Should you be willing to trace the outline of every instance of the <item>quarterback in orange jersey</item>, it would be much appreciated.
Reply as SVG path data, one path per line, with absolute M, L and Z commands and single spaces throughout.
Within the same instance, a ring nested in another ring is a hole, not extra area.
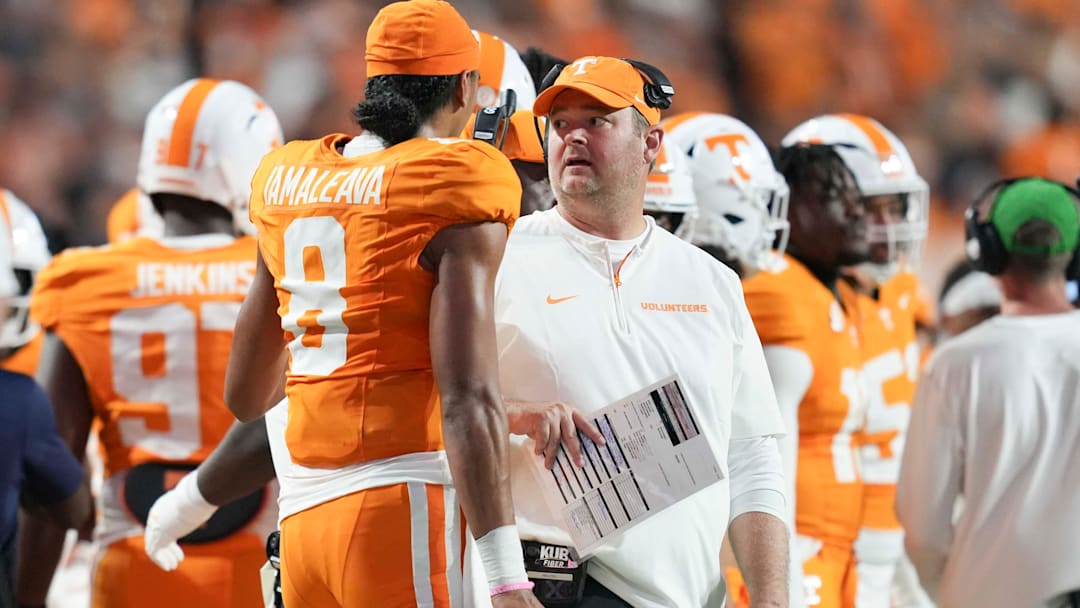
M 0 368 L 32 376 L 36 371 L 43 341 L 43 334 L 39 325 L 29 315 L 30 293 L 37 274 L 49 261 L 51 257 L 44 232 L 38 219 L 29 206 L 8 190 L 0 189 L 0 214 L 10 228 L 10 241 L 12 248 L 12 266 L 18 282 L 18 292 L 10 301 L 10 313 L 0 321 Z
M 868 403 L 866 429 L 860 440 L 865 489 L 862 529 L 855 546 L 858 569 L 857 607 L 862 608 L 888 606 L 899 596 L 918 596 L 919 589 L 897 589 L 896 569 L 904 557 L 903 532 L 894 512 L 896 485 L 920 360 L 916 336 L 916 314 L 920 301 L 915 274 L 927 231 L 929 193 L 926 181 L 920 176 L 905 146 L 896 135 L 872 118 L 848 113 L 818 116 L 796 127 L 785 139 L 783 143 L 815 142 L 833 145 L 853 173 L 862 195 L 868 223 L 869 256 L 866 262 L 847 269 L 844 287 L 851 307 L 858 313 L 863 359 L 863 380 Z
M 856 312 L 842 303 L 838 289 L 840 268 L 863 261 L 867 257 L 866 224 L 863 206 L 852 174 L 833 148 L 820 145 L 798 145 L 781 148 L 776 164 L 790 188 L 790 249 L 778 266 L 767 270 L 744 282 L 746 302 L 760 336 L 780 406 L 791 433 L 780 442 L 793 488 L 795 532 L 793 550 L 795 579 L 793 605 L 839 608 L 853 606 L 856 578 L 853 546 L 861 523 L 863 488 L 856 438 L 864 427 L 865 404 L 859 380 L 861 359 Z
M 494 280 L 509 230 L 518 215 L 521 187 L 508 160 L 489 144 L 458 138 L 475 104 L 479 63 L 477 40 L 451 4 L 436 0 L 391 3 L 378 12 L 367 33 L 365 98 L 353 112 L 363 131 L 358 137 L 336 134 L 318 140 L 292 142 L 265 157 L 252 180 L 251 218 L 258 230 L 260 260 L 237 324 L 226 384 L 226 403 L 241 420 L 253 420 L 265 412 L 286 361 L 288 410 L 286 441 L 292 462 L 290 482 L 304 498 L 281 512 L 283 601 L 289 608 L 459 606 L 462 601 L 463 510 L 485 565 L 495 607 L 540 606 L 530 592 L 508 490 L 507 423 L 499 392 L 493 312 Z
M 59 427 L 77 454 L 82 452 L 92 424 L 97 428 L 106 472 L 94 535 L 102 547 L 93 573 L 92 606 L 250 606 L 260 604 L 259 568 L 263 560 L 263 534 L 274 526 L 272 501 L 263 490 L 226 507 L 228 513 L 185 539 L 187 558 L 175 572 L 163 572 L 143 551 L 142 529 L 149 507 L 159 495 L 175 484 L 198 495 L 194 477 L 183 475 L 209 454 L 233 421 L 222 399 L 225 372 L 236 316 L 255 272 L 256 244 L 252 237 L 236 237 L 235 209 L 244 207 L 255 165 L 283 137 L 276 116 L 252 90 L 237 82 L 193 79 L 173 89 L 152 109 L 147 119 L 137 181 L 164 219 L 164 234 L 160 239 L 134 238 L 117 245 L 61 253 L 39 274 L 31 302 L 33 315 L 47 331 L 38 378 L 57 407 Z M 40 527 L 38 560 L 55 559 L 50 531 Z M 22 563 L 22 572 L 45 572 L 51 564 Z M 44 598 L 25 598 L 29 604 Z

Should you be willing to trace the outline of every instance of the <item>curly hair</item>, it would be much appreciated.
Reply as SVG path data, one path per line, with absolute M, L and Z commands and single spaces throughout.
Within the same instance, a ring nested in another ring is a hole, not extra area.
M 816 192 L 827 200 L 846 187 L 845 177 L 851 172 L 833 146 L 818 144 L 800 144 L 782 147 L 775 154 L 776 168 L 785 178 L 793 195 L 797 193 Z
M 352 111 L 354 119 L 365 130 L 378 136 L 391 146 L 415 137 L 421 125 L 426 121 L 440 108 L 449 103 L 455 89 L 459 85 L 460 75 L 440 76 L 380 75 L 368 79 L 365 86 L 365 98 L 356 105 Z

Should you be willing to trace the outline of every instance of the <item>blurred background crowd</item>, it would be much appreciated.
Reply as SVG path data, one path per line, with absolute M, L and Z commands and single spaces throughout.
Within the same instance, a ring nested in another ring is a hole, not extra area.
M 922 269 L 928 293 L 934 293 L 946 268 L 962 255 L 962 211 L 975 193 L 998 175 L 1038 174 L 1072 183 L 1080 166 L 1080 1 L 1056 0 L 458 0 L 454 3 L 473 27 L 499 35 L 521 51 L 533 45 L 565 59 L 587 54 L 638 57 L 663 68 L 678 88 L 672 111 L 703 110 L 730 113 L 747 121 L 771 145 L 798 122 L 824 112 L 856 112 L 876 117 L 906 143 L 932 192 L 930 238 Z M 151 105 L 173 86 L 194 75 L 240 80 L 260 91 L 280 117 L 287 139 L 315 137 L 333 131 L 355 132 L 348 110 L 361 96 L 365 79 L 363 53 L 365 28 L 384 2 L 372 0 L 0 0 L 0 183 L 31 205 L 47 228 L 51 249 L 103 243 L 108 209 L 134 182 L 143 120 Z

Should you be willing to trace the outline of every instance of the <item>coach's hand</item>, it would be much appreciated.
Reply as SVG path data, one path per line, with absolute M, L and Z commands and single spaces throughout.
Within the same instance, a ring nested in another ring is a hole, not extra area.
M 531 591 L 512 591 L 492 596 L 491 600 L 493 608 L 543 608 L 542 604 L 538 601 Z
M 535 451 L 537 455 L 543 454 L 546 467 L 550 469 L 553 465 L 561 442 L 565 445 L 568 455 L 577 466 L 584 466 L 584 458 L 581 445 L 577 435 L 578 429 L 597 444 L 602 445 L 606 442 L 601 434 L 582 413 L 565 403 L 532 403 L 507 401 L 506 406 L 510 433 L 529 436 L 535 443 Z

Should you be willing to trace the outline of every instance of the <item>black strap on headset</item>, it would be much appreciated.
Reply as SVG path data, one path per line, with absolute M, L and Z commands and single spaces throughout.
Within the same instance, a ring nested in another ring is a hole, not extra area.
M 546 74 L 542 80 L 539 88 L 538 93 L 543 91 L 553 85 L 555 81 L 567 64 L 561 63 L 555 63 Z
M 990 221 L 990 210 L 988 209 L 984 218 L 981 209 L 990 195 L 995 195 L 996 201 L 996 194 L 1017 182 L 1032 179 L 1039 179 L 1052 182 L 1061 186 L 1075 198 L 1080 205 L 1080 177 L 1075 186 L 1036 176 L 1018 176 L 998 179 L 987 186 L 974 198 L 972 203 L 966 211 L 971 220 L 979 224 L 984 224 Z
M 1006 188 L 1016 182 L 1028 178 L 1022 177 L 1011 177 L 999 179 L 986 186 L 974 199 L 970 207 L 973 217 L 978 220 L 981 219 L 981 209 L 986 199 L 1000 190 Z M 987 213 L 987 222 L 990 213 Z
M 658 68 L 645 62 L 629 58 L 619 58 L 624 62 L 628 63 L 644 77 L 645 83 L 643 87 L 643 96 L 647 106 L 663 110 L 669 108 L 671 104 L 671 99 L 675 94 L 675 88 L 665 74 Z M 553 85 L 558 77 L 567 65 L 559 63 L 554 65 L 544 77 L 538 90 L 542 91 Z

